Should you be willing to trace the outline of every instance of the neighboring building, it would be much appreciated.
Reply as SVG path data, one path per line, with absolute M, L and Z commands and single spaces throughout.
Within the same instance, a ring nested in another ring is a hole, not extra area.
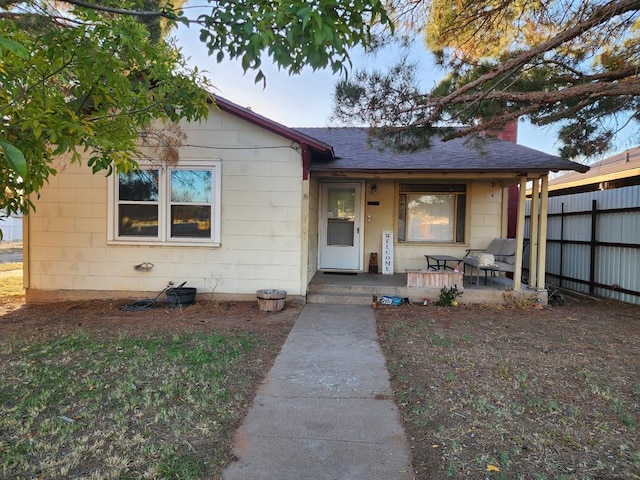
M 21 215 L 15 215 L 7 216 L 0 212 L 0 229 L 2 233 L 1 241 L 10 242 L 22 241 L 23 237 L 23 224 Z
M 634 147 L 590 165 L 590 172 L 584 173 L 579 171 L 567 172 L 554 178 L 549 181 L 549 196 L 555 196 L 619 188 L 634 185 L 640 185 L 640 147 Z
M 636 147 L 590 165 L 590 170 L 586 173 L 568 172 L 549 181 L 548 224 L 546 239 L 546 272 L 549 283 L 587 294 L 640 304 L 640 272 L 637 267 L 640 263 L 640 147 Z
M 161 290 L 170 280 L 178 284 L 185 281 L 202 293 L 215 293 L 218 298 L 255 298 L 256 289 L 283 288 L 289 295 L 306 296 L 309 283 L 317 271 L 367 272 L 370 252 L 381 252 L 383 232 L 393 232 L 393 272 L 424 266 L 424 254 L 432 253 L 462 256 L 467 248 L 483 248 L 494 238 L 507 236 L 507 187 L 520 184 L 522 206 L 526 179 L 541 182 L 544 192 L 549 171 L 588 169 L 580 165 L 503 140 L 486 139 L 479 149 L 459 139 L 446 142 L 435 141 L 431 148 L 412 153 L 396 153 L 369 146 L 365 128 L 290 129 L 219 97 L 207 121 L 181 124 L 187 137 L 179 151 L 180 159 L 176 164 L 143 163 L 141 172 L 117 176 L 92 175 L 91 169 L 61 160 L 57 173 L 42 190 L 34 213 L 25 218 L 25 286 L 28 301 L 113 296 L 136 296 Z M 522 233 L 515 265 L 522 261 Z M 521 288 L 517 276 L 514 288 Z

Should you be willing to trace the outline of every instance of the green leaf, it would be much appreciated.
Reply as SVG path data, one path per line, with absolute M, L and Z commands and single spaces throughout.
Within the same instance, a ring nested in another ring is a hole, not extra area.
M 245 72 L 250 69 L 252 59 L 249 55 L 245 53 L 242 57 L 241 62 L 242 67 Z
M 4 49 L 9 51 L 15 55 L 24 58 L 28 58 L 28 52 L 26 48 L 20 43 L 8 38 L 4 37 L 0 35 L 0 49 Z
M 183 14 L 183 12 L 179 12 L 177 18 L 176 17 L 177 22 L 178 22 L 188 27 L 190 26 L 190 22 L 189 18 L 185 17 Z
M 259 70 L 255 77 L 254 82 L 256 84 L 260 82 L 264 83 L 263 84 L 263 88 L 266 88 L 266 78 L 262 70 Z
M 8 161 L 11 168 L 19 175 L 23 178 L 27 178 L 27 163 L 25 158 L 23 152 L 13 145 L 8 142 L 4 138 L 0 137 L 0 146 L 2 149 L 4 154 Z

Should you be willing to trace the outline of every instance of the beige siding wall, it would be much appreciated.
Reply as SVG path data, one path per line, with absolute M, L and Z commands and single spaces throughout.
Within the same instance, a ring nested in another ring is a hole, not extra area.
M 88 168 L 63 163 L 58 175 L 43 189 L 41 198 L 35 201 L 37 210 L 28 220 L 28 299 L 88 296 L 101 292 L 130 294 L 160 291 L 170 280 L 178 284 L 185 281 L 200 292 L 233 295 L 246 294 L 254 297 L 257 289 L 273 288 L 284 289 L 291 295 L 304 293 L 307 285 L 301 269 L 303 220 L 302 203 L 303 185 L 300 153 L 291 148 L 291 142 L 223 112 L 213 111 L 208 121 L 197 124 L 182 125 L 188 137 L 180 151 L 181 160 L 222 160 L 221 246 L 217 247 L 203 246 L 121 245 L 107 242 L 108 191 L 109 183 L 103 174 L 92 175 Z M 135 271 L 134 266 L 148 261 L 155 266 L 148 272 Z
M 309 219 L 308 270 L 308 279 L 310 280 L 317 271 L 318 259 L 318 238 L 319 216 L 319 210 L 320 192 L 319 183 L 317 178 L 312 177 L 309 183 Z
M 378 254 L 379 272 L 382 272 L 382 231 L 387 230 L 395 231 L 395 213 L 397 203 L 395 199 L 395 182 L 391 180 L 386 181 L 376 179 L 374 180 L 368 180 L 365 187 L 365 202 L 364 223 L 365 233 L 364 268 L 367 272 L 369 264 L 371 253 L 374 252 Z M 376 194 L 372 193 L 372 185 L 376 185 Z M 370 202 L 378 202 L 380 205 L 369 205 Z
M 90 169 L 68 164 L 63 162 L 57 169 L 58 175 L 51 178 L 48 184 L 42 190 L 40 199 L 35 200 L 36 211 L 27 218 L 28 237 L 25 245 L 29 276 L 26 280 L 27 287 L 48 290 L 67 289 L 104 289 L 105 284 L 103 276 L 95 276 L 97 266 L 107 264 L 106 252 L 103 246 L 105 242 L 107 229 L 106 216 L 107 183 L 104 175 L 92 175 Z
M 394 272 L 401 273 L 408 269 L 422 268 L 426 266 L 425 254 L 439 254 L 463 257 L 467 248 L 482 248 L 488 245 L 492 238 L 502 236 L 506 223 L 506 211 L 503 207 L 502 189 L 492 185 L 491 181 L 477 180 L 467 180 L 469 186 L 467 208 L 467 241 L 463 244 L 442 244 L 434 245 L 397 243 L 397 184 L 400 180 L 391 180 L 369 179 L 366 186 L 365 227 L 365 270 L 367 270 L 371 252 L 377 252 L 381 257 L 382 239 L 382 231 L 389 230 L 394 231 Z M 373 194 L 370 189 L 372 184 L 376 185 L 377 193 Z M 379 205 L 368 205 L 370 201 L 379 202 Z

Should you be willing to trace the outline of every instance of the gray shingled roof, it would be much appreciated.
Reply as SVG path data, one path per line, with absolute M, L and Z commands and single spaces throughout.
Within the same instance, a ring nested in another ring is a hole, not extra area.
M 462 139 L 456 139 L 445 142 L 435 139 L 430 148 L 410 153 L 399 153 L 389 149 L 382 150 L 368 143 L 367 128 L 297 128 L 296 130 L 333 147 L 336 159 L 332 160 L 312 160 L 311 171 L 362 171 L 371 170 L 382 171 L 386 170 L 395 171 L 401 170 L 443 172 L 542 172 L 566 170 L 586 171 L 588 167 L 520 145 L 498 139 L 488 138 L 483 141 L 480 149 Z

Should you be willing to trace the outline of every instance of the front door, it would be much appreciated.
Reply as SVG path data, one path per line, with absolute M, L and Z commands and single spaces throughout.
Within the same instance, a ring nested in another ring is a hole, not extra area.
M 358 183 L 323 183 L 321 191 L 321 202 L 319 232 L 319 269 L 362 270 L 362 231 L 362 204 L 362 185 Z

